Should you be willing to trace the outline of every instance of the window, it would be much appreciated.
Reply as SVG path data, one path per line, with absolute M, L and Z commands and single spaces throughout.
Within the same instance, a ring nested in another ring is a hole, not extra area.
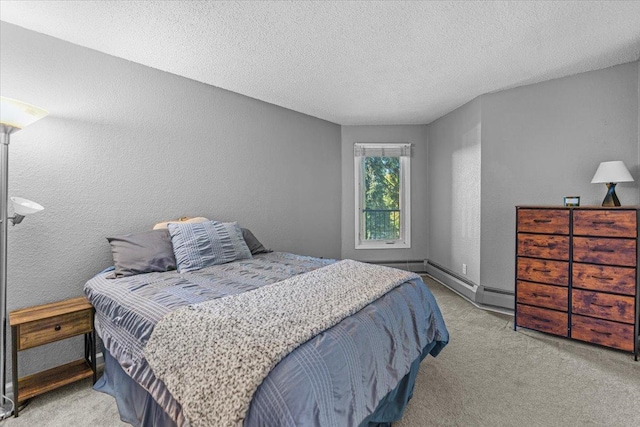
M 355 143 L 354 150 L 355 189 L 355 249 L 375 249 L 410 248 L 410 169 L 411 143 L 375 144 Z

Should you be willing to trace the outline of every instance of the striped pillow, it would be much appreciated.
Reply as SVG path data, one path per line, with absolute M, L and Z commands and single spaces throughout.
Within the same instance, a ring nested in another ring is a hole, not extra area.
M 168 229 L 170 234 L 179 273 L 197 270 L 208 266 L 222 264 L 236 260 L 252 258 L 251 253 L 242 236 L 242 231 L 236 222 L 228 223 L 213 221 L 198 223 L 168 223 Z

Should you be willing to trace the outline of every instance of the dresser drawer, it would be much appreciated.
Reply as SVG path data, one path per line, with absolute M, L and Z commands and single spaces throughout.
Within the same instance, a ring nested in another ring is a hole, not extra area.
M 572 313 L 580 314 L 625 323 L 633 324 L 635 320 L 635 300 L 633 297 L 608 294 L 604 293 L 572 289 Z
M 562 336 L 568 336 L 568 315 L 567 313 L 519 304 L 517 304 L 516 324 L 523 327 Z
M 634 329 L 633 325 L 623 324 L 604 320 L 585 317 L 577 315 L 572 315 L 572 321 L 571 338 L 606 346 L 628 351 L 634 351 Z
M 573 261 L 610 265 L 636 267 L 636 241 L 632 239 L 595 238 L 583 237 L 574 237 L 573 256 Z
M 632 268 L 573 263 L 572 283 L 574 288 L 578 288 L 599 291 L 628 295 L 634 296 L 636 293 L 636 270 Z
M 574 210 L 573 215 L 573 234 L 583 236 L 627 237 L 628 238 L 634 238 L 637 236 L 636 211 L 595 210 Z
M 529 281 L 564 286 L 568 286 L 569 272 L 569 267 L 568 262 L 562 261 L 553 261 L 522 257 L 518 257 L 517 264 L 517 278 Z
M 519 256 L 524 256 L 538 258 L 543 258 L 569 261 L 569 236 L 545 235 L 518 233 L 518 246 L 517 251 Z
M 541 209 L 518 209 L 517 214 L 517 228 L 519 232 L 558 234 L 569 235 L 569 210 Z
M 74 336 L 90 332 L 93 330 L 93 313 L 92 308 L 80 311 L 33 321 L 19 325 L 18 330 L 19 337 L 18 344 L 18 350 L 22 350 Z
M 563 311 L 567 311 L 568 307 L 568 288 L 555 286 L 518 281 L 517 284 L 517 302 L 519 303 L 538 306 Z

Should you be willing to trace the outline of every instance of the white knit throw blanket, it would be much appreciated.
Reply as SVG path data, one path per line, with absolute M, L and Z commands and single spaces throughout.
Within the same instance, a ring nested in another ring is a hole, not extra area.
M 236 426 L 241 425 L 256 390 L 273 367 L 295 348 L 349 316 L 404 282 L 419 277 L 412 273 L 386 267 L 345 260 L 283 281 L 247 292 L 181 308 L 169 314 L 158 323 L 143 352 L 154 373 L 180 403 L 191 426 Z

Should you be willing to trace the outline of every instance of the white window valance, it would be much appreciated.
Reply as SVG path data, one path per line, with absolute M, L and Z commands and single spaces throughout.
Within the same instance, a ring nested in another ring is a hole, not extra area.
M 411 143 L 354 143 L 354 157 L 411 157 Z

